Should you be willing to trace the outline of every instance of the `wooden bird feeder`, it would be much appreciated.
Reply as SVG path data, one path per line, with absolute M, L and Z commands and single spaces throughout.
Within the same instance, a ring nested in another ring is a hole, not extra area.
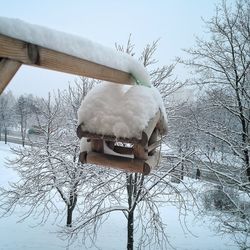
M 124 170 L 130 172 L 142 173 L 148 175 L 157 165 L 159 161 L 160 154 L 158 150 L 156 150 L 159 146 L 161 142 L 161 136 L 166 132 L 164 127 L 162 123 L 162 119 L 160 111 L 158 111 L 153 118 L 149 121 L 147 126 L 141 133 L 140 138 L 118 138 L 114 136 L 110 135 L 100 135 L 91 133 L 85 130 L 84 124 L 80 124 L 77 129 L 77 134 L 79 138 L 85 137 L 90 144 L 91 142 L 91 151 L 87 152 L 88 151 L 81 152 L 79 158 L 82 163 L 88 163 L 100 165 L 114 168 Z M 108 147 L 110 149 L 107 154 L 105 151 L 105 147 Z M 110 155 L 110 150 L 115 153 Z

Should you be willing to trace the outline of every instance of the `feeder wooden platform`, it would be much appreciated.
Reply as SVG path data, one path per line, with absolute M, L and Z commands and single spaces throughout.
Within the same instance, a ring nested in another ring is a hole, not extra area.
M 89 163 L 124 170 L 130 172 L 142 173 L 147 175 L 158 165 L 160 154 L 158 150 L 156 150 L 159 146 L 161 141 L 160 137 L 165 131 L 162 122 L 162 118 L 159 110 L 155 115 L 149 122 L 147 126 L 141 133 L 140 138 L 118 138 L 114 136 L 110 135 L 100 135 L 91 133 L 85 130 L 84 124 L 80 124 L 77 129 L 77 134 L 79 138 L 85 137 L 91 144 L 91 152 L 81 152 L 79 158 L 81 163 Z M 107 147 L 114 152 L 115 154 L 105 153 L 105 147 Z

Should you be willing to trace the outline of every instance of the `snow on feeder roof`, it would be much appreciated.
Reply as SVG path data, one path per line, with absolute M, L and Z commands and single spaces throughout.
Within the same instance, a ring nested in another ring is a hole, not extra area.
M 155 87 L 117 85 L 117 84 L 107 82 L 95 86 L 85 97 L 78 111 L 78 136 L 88 138 L 88 140 L 82 140 L 81 150 L 82 154 L 81 161 L 109 166 L 123 169 L 134 172 L 139 172 L 148 174 L 154 166 L 159 155 L 155 153 L 155 149 L 159 144 L 160 140 L 159 136 L 166 132 L 167 128 L 166 113 L 160 93 Z M 147 166 L 147 160 L 154 158 L 154 162 Z
M 142 129 L 145 129 L 150 119 L 161 109 L 164 128 L 166 125 L 166 115 L 164 105 L 159 91 L 154 87 L 149 88 L 141 86 L 124 86 L 106 82 L 97 85 L 88 93 L 82 102 L 78 112 L 78 124 L 83 124 L 84 128 L 89 132 L 104 135 L 112 135 L 118 138 L 120 137 L 125 138 L 140 138 Z
M 143 66 L 131 56 L 125 53 L 109 48 L 85 38 L 33 24 L 28 23 L 18 19 L 0 17 L 0 61 L 3 65 L 3 59 L 7 59 L 12 62 L 11 66 L 4 61 L 5 68 L 12 68 L 11 75 L 14 75 L 20 66 L 24 64 L 32 65 L 69 73 L 125 84 L 132 84 L 136 82 L 142 85 L 150 86 L 149 75 Z M 13 77 L 4 77 L 8 79 L 0 79 L 0 86 L 6 84 L 5 82 Z M 11 74 L 5 69 L 4 74 Z M 16 65 L 17 61 L 20 64 Z M 0 66 L 0 72 L 2 67 Z

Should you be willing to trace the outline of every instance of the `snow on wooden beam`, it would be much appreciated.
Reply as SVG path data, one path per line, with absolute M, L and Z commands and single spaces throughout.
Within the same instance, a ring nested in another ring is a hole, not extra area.
M 97 79 L 104 80 L 124 84 L 132 84 L 133 80 L 130 73 L 119 70 L 99 64 L 70 55 L 60 52 L 49 49 L 47 49 L 37 45 L 28 43 L 24 41 L 8 37 L 0 34 L 0 58 L 5 58 L 13 60 L 25 64 L 44 68 L 57 71 L 89 77 Z
M 11 60 L 2 58 L 1 60 L 0 58 L 0 94 L 2 93 L 5 88 L 11 80 L 20 67 L 21 65 L 21 63 L 16 61 Z

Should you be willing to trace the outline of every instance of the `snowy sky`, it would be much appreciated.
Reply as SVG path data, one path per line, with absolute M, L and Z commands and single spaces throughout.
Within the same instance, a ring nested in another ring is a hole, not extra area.
M 31 1 L 10 0 L 1 2 L 0 16 L 19 18 L 31 23 L 33 23 L 75 34 L 85 37 L 110 47 L 114 47 L 115 42 L 125 44 L 130 33 L 132 34 L 133 41 L 138 49 L 138 54 L 144 46 L 156 39 L 161 38 L 157 55 L 160 64 L 169 64 L 174 61 L 175 57 L 184 56 L 182 49 L 190 47 L 194 44 L 194 35 L 201 35 L 204 30 L 204 25 L 200 17 L 209 18 L 214 15 L 215 5 L 219 0 L 212 0 L 208 1 L 204 0 L 160 0 L 156 1 L 130 0 L 123 1 L 115 0 L 97 1 L 99 0 L 76 0 L 72 1 L 66 0 L 55 0 Z M 7 89 L 11 90 L 17 95 L 25 93 L 31 93 L 35 95 L 46 96 L 48 91 L 60 88 L 66 88 L 68 82 L 73 81 L 76 76 L 45 70 L 22 66 L 12 81 Z M 181 69 L 176 73 L 181 74 Z

